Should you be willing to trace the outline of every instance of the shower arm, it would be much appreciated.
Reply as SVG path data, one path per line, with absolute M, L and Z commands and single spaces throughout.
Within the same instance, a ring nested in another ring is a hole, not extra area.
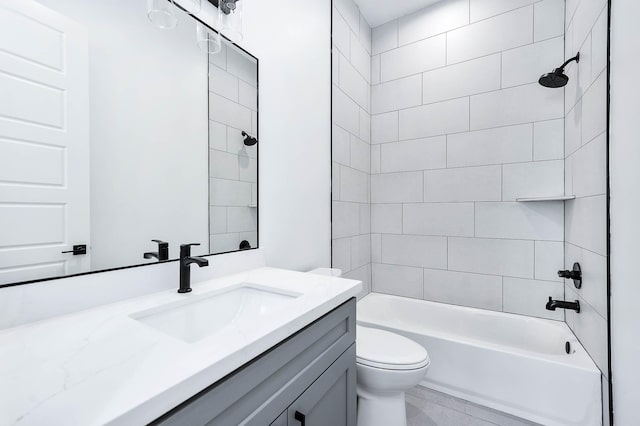
M 558 70 L 563 71 L 566 66 L 573 61 L 574 61 L 579 64 L 580 54 L 578 51 L 577 55 L 572 58 L 569 59 L 562 64 L 561 67 L 558 68 Z

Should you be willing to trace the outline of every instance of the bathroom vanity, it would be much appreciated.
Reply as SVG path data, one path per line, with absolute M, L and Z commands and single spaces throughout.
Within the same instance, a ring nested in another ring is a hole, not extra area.
M 46 425 L 50 419 L 66 419 L 64 423 L 85 425 L 122 424 L 195 425 L 199 424 L 354 425 L 356 413 L 355 364 L 355 297 L 361 289 L 361 282 L 269 268 L 262 268 L 195 284 L 191 293 L 179 294 L 174 289 L 47 320 L 0 331 L 0 424 Z

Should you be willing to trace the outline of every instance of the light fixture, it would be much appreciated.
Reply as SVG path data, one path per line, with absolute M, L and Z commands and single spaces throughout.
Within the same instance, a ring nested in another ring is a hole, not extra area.
M 232 41 L 236 43 L 243 40 L 243 0 L 209 0 L 212 4 L 218 8 L 218 20 L 222 34 L 229 38 Z
M 197 46 L 203 51 L 209 54 L 215 54 L 221 51 L 221 37 L 219 33 L 211 30 L 202 24 L 197 22 L 196 28 Z
M 173 0 L 147 0 L 147 16 L 151 23 L 155 26 L 162 29 L 171 29 L 176 27 L 177 23 L 177 18 L 174 5 Z

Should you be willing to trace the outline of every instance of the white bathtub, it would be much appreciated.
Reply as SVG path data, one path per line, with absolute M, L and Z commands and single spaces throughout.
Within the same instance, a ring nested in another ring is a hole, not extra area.
M 431 359 L 431 365 L 421 385 L 476 403 L 545 425 L 570 426 L 601 425 L 601 377 L 598 369 L 565 323 L 560 322 L 373 293 L 357 302 L 357 320 L 359 324 L 389 330 L 411 338 L 425 347 Z M 570 354 L 565 353 L 565 344 L 569 340 L 572 350 Z

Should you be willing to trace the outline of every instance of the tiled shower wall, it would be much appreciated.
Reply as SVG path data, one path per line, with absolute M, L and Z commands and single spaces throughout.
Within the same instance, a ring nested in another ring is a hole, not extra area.
M 371 273 L 370 229 L 370 104 L 371 88 L 370 84 L 371 60 L 371 29 L 352 0 L 335 0 L 333 10 L 332 97 L 333 101 L 332 126 L 332 264 L 334 268 L 342 269 L 345 277 L 361 280 L 365 288 L 363 295 L 370 291 Z
M 607 139 L 606 129 L 607 77 L 608 6 L 606 0 L 567 0 L 566 21 L 566 57 L 573 57 L 578 50 L 581 56 L 579 64 L 569 66 L 567 70 L 570 80 L 565 92 L 565 179 L 566 193 L 575 194 L 576 199 L 565 203 L 565 265 L 569 270 L 574 262 L 579 262 L 582 267 L 584 280 L 581 289 L 576 289 L 571 282 L 566 282 L 566 299 L 571 300 L 579 299 L 582 312 L 567 311 L 566 321 L 603 373 L 605 413 L 608 393 L 607 268 L 606 201 L 607 185 L 606 167 Z
M 257 64 L 233 48 L 223 45 L 222 51 L 214 55 L 210 55 L 209 76 L 209 98 L 210 128 L 209 132 L 210 214 L 210 253 L 218 253 L 238 250 L 241 241 L 247 240 L 253 248 L 257 246 L 257 146 L 244 146 L 242 131 L 257 137 L 257 113 L 258 109 L 257 86 Z
M 562 64 L 564 56 L 564 0 L 445 0 L 430 7 L 372 29 L 371 191 L 372 291 L 475 307 L 562 320 L 565 313 L 544 309 L 548 297 L 564 299 L 564 286 L 555 273 L 563 266 L 564 202 L 518 203 L 517 197 L 562 195 L 564 191 L 564 90 L 543 88 L 536 82 L 540 75 Z

